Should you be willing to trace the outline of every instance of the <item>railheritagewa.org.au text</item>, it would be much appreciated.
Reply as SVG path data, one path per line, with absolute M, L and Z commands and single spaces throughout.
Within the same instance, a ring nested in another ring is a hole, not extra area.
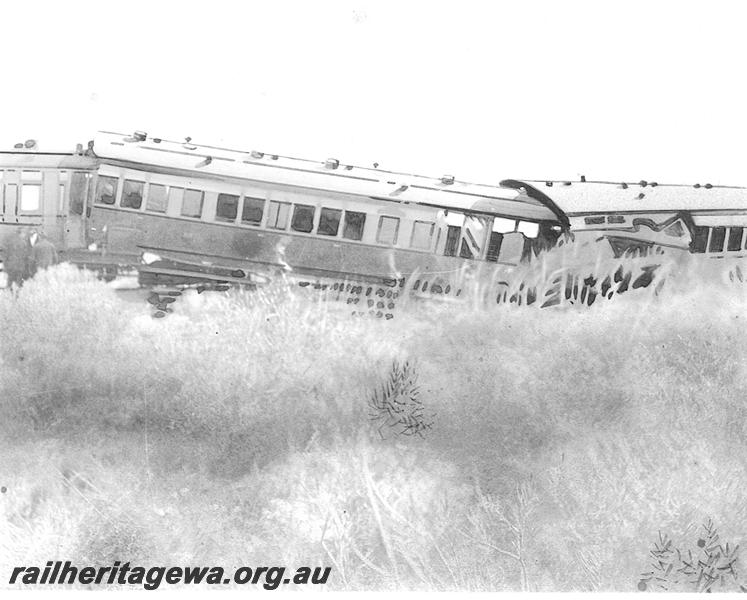
M 133 566 L 128 562 L 115 561 L 112 566 L 73 566 L 70 561 L 48 561 L 44 567 L 32 566 L 22 566 L 14 567 L 9 579 L 10 585 L 96 585 L 115 586 L 119 585 L 140 586 L 147 590 L 157 590 L 162 584 L 175 585 L 185 584 L 232 585 L 259 585 L 268 590 L 274 590 L 283 585 L 325 585 L 330 574 L 331 567 L 299 567 L 293 570 L 278 566 L 266 567 L 240 567 L 233 570 L 228 570 L 218 566 L 207 567 L 179 566 L 166 567 L 160 566 Z

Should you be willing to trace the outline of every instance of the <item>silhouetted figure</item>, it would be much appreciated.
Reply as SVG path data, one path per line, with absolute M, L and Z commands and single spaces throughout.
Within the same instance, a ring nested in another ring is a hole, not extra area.
M 37 240 L 32 249 L 32 258 L 34 273 L 54 265 L 58 263 L 58 257 L 57 250 L 51 241 L 43 234 L 39 234 Z
M 24 233 L 23 228 L 18 227 L 15 234 L 8 237 L 5 244 L 4 267 L 7 277 L 7 288 L 10 290 L 21 287 L 24 281 L 28 277 L 31 260 L 31 248 L 30 241 Z

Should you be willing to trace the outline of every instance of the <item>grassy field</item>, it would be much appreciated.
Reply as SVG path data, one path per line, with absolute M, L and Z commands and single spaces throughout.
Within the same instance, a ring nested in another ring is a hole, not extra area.
M 721 262 L 673 268 L 664 288 L 636 290 L 590 307 L 562 306 L 544 309 L 479 301 L 449 305 L 410 303 L 391 321 L 351 317 L 323 302 L 309 302 L 278 287 L 255 292 L 185 298 L 168 318 L 153 319 L 145 305 L 124 301 L 105 285 L 64 264 L 37 277 L 14 300 L 8 292 L 0 298 L 0 571 L 4 586 L 13 565 L 43 565 L 48 559 L 107 565 L 117 560 L 149 565 L 332 566 L 328 589 L 386 589 L 587 591 L 653 589 L 693 589 L 714 537 L 701 529 L 710 520 L 730 547 L 747 541 L 747 366 L 745 355 L 747 290 Z M 740 589 L 744 560 L 736 554 L 732 571 L 722 569 L 712 589 Z M 672 558 L 672 549 L 694 552 L 693 574 Z

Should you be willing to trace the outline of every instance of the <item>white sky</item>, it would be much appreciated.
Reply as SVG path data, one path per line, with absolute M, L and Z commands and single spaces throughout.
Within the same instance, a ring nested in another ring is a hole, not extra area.
M 0 148 L 28 138 L 38 139 L 42 149 L 70 148 L 91 138 L 96 130 L 144 130 L 154 136 L 180 139 L 189 134 L 195 141 L 322 160 L 328 157 L 367 166 L 377 161 L 384 168 L 491 183 L 507 178 L 601 178 L 671 182 L 747 184 L 744 143 L 747 138 L 747 59 L 746 9 L 741 2 L 597 1 L 414 2 L 352 1 L 173 2 L 141 1 L 114 2 L 65 0 L 53 2 L 11 2 L 0 4 L 1 109 Z

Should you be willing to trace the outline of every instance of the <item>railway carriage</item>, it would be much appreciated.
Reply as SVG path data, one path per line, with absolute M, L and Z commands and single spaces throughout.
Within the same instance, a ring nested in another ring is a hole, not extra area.
M 74 152 L 39 152 L 35 140 L 29 140 L 10 151 L 0 152 L 0 241 L 19 228 L 43 231 L 58 248 L 82 249 L 86 247 L 86 206 L 89 189 L 98 167 L 98 161 L 86 155 L 80 147 Z
M 459 277 L 480 277 L 480 271 L 515 265 L 542 249 L 551 246 L 561 231 L 557 211 L 537 200 L 503 187 L 459 182 L 449 175 L 437 179 L 345 165 L 334 159 L 318 162 L 249 151 L 245 152 L 152 138 L 142 134 L 99 133 L 88 151 L 99 163 L 90 200 L 89 237 L 92 244 L 111 261 L 125 265 L 141 262 L 141 277 L 150 283 L 200 279 L 252 283 L 282 271 L 303 284 L 321 286 L 355 282 L 381 284 L 404 280 L 414 273 L 420 274 L 419 288 L 446 295 L 459 293 Z
M 575 239 L 575 254 L 563 255 L 563 281 L 576 290 L 580 271 L 591 269 L 606 247 L 611 257 L 678 251 L 700 253 L 715 257 L 747 255 L 747 189 L 738 187 L 578 181 L 503 180 L 499 185 L 467 183 L 448 175 L 434 178 L 348 165 L 336 159 L 312 161 L 253 151 L 242 151 L 150 137 L 140 131 L 130 135 L 101 131 L 87 146 L 68 153 L 40 152 L 33 140 L 0 154 L 1 234 L 21 227 L 43 230 L 69 261 L 114 276 L 119 272 L 136 268 L 144 285 L 257 284 L 281 273 L 303 286 L 344 291 L 350 302 L 358 303 L 349 295 L 397 295 L 391 288 L 408 286 L 408 291 L 431 297 L 457 297 L 468 280 L 500 282 L 508 271 L 559 243 Z M 508 298 L 505 286 L 497 297 Z
M 742 257 L 747 256 L 747 188 L 706 184 L 683 185 L 663 184 L 645 181 L 634 182 L 574 181 L 527 181 L 508 180 L 501 182 L 505 187 L 521 190 L 525 196 L 552 202 L 566 217 L 568 230 L 581 241 L 607 241 L 612 252 L 617 256 L 672 250 L 703 254 L 711 258 Z

